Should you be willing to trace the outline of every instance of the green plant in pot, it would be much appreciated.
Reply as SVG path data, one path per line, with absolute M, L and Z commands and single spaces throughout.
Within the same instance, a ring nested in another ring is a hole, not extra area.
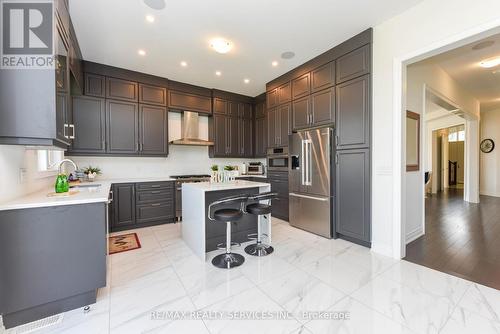
M 211 166 L 211 170 L 214 172 L 218 171 L 219 168 L 217 164 L 216 166 L 215 164 Z
M 89 166 L 85 168 L 84 169 L 84 174 L 86 175 L 87 179 L 87 181 L 91 182 L 94 181 L 94 180 L 96 176 L 101 174 L 101 172 L 100 168 L 96 167 Z

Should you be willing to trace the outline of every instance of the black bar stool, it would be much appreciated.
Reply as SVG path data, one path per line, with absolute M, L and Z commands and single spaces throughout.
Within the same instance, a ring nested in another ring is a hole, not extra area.
M 231 248 L 232 245 L 239 245 L 239 243 L 231 243 L 231 223 L 239 221 L 243 216 L 244 208 L 249 196 L 247 195 L 238 195 L 236 196 L 232 196 L 220 199 L 211 203 L 208 208 L 208 218 L 212 221 L 226 223 L 226 243 L 216 245 L 220 248 L 225 248 L 226 252 L 223 254 L 218 255 L 212 259 L 212 263 L 215 267 L 228 269 L 239 266 L 244 263 L 245 258 L 241 255 L 236 253 L 232 253 Z M 212 217 L 212 207 L 227 204 L 233 204 L 236 203 L 240 203 L 240 209 L 230 208 L 223 208 L 215 210 Z
M 277 197 L 277 193 L 273 192 L 266 192 L 268 193 L 263 193 L 253 196 L 249 196 L 249 200 L 256 201 L 256 203 L 248 204 L 246 207 L 246 213 L 253 214 L 258 216 L 258 230 L 256 236 L 256 243 L 249 245 L 244 249 L 247 254 L 255 256 L 265 256 L 270 254 L 274 251 L 273 247 L 269 245 L 263 244 L 261 240 L 262 236 L 268 236 L 261 233 L 261 220 L 264 215 L 269 215 L 271 212 L 271 200 Z M 267 204 L 263 203 L 260 203 L 260 201 L 266 201 L 267 199 Z M 249 238 L 253 237 L 249 234 Z

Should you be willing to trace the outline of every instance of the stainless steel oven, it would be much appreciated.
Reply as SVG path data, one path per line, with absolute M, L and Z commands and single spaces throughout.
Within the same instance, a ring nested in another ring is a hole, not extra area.
M 269 148 L 267 151 L 267 167 L 269 171 L 288 171 L 288 166 L 289 154 L 288 147 L 280 147 L 278 148 Z

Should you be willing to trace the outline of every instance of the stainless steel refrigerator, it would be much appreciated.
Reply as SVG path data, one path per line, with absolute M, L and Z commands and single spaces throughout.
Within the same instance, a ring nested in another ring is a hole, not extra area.
M 290 151 L 289 168 L 289 222 L 292 226 L 329 238 L 333 235 L 333 197 L 332 148 L 333 128 L 321 128 L 319 129 L 300 131 L 292 135 L 289 147 Z

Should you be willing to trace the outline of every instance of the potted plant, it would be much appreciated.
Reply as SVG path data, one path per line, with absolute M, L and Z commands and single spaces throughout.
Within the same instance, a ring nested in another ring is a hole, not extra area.
M 218 182 L 218 172 L 219 168 L 217 164 L 216 166 L 215 164 L 211 166 L 211 182 L 213 183 Z
M 92 182 L 93 182 L 96 176 L 101 174 L 101 172 L 100 168 L 96 167 L 89 166 L 85 168 L 84 169 L 84 174 L 86 175 L 87 181 Z
M 226 173 L 227 177 L 226 181 L 233 181 L 235 177 L 235 172 L 238 173 L 234 170 L 236 169 L 235 167 L 230 165 L 226 165 L 224 168 L 224 169 Z

